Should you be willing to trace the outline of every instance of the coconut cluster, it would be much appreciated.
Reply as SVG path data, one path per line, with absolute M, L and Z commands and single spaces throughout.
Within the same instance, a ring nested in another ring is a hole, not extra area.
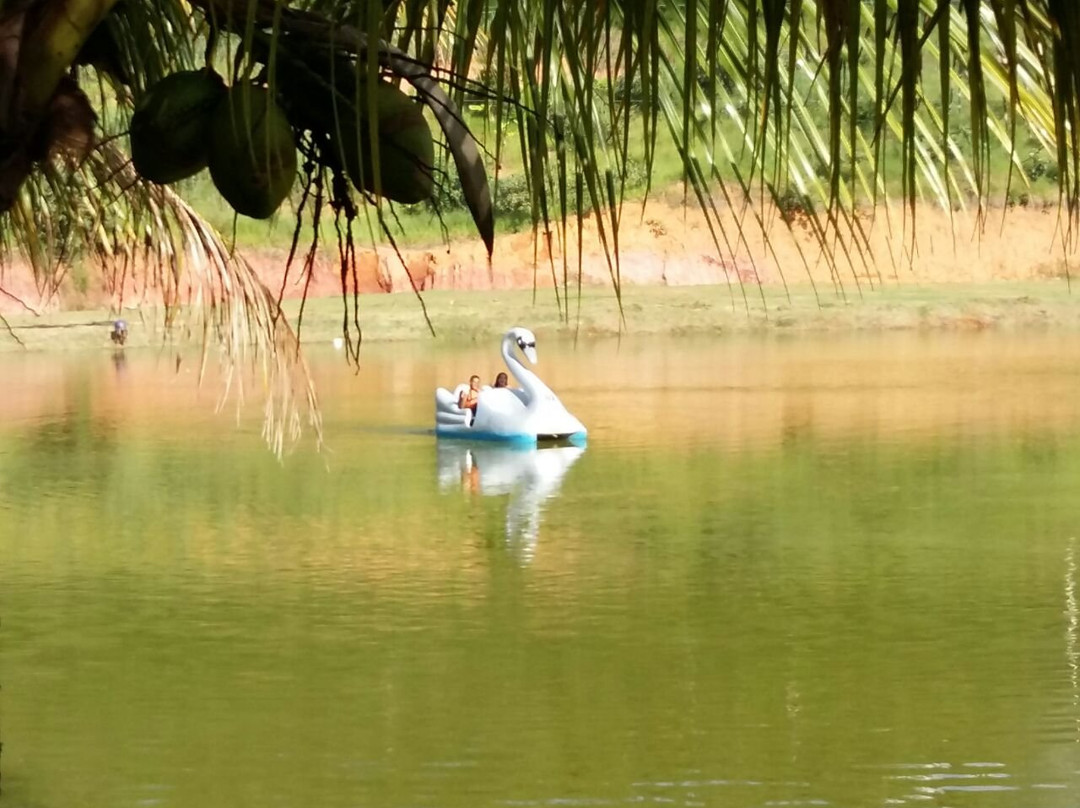
M 374 105 L 364 96 L 357 105 L 362 114 L 342 121 L 336 133 L 348 175 L 356 187 L 404 204 L 421 202 L 432 196 L 434 185 L 432 169 L 434 162 L 434 144 L 421 107 L 392 84 L 381 81 L 374 84 Z M 369 112 L 373 107 L 379 146 L 378 171 L 374 164 L 371 134 L 371 118 Z
M 143 178 L 163 185 L 185 179 L 208 167 L 216 189 L 239 214 L 260 219 L 271 217 L 291 191 L 297 174 L 297 150 L 294 124 L 267 87 L 251 83 L 239 83 L 228 88 L 217 72 L 208 69 L 178 72 L 165 77 L 147 92 L 135 110 L 130 129 L 131 152 L 135 169 Z M 362 115 L 335 116 L 330 109 L 324 131 L 329 133 L 333 156 L 357 188 L 408 205 L 429 199 L 433 192 L 434 145 L 420 105 L 390 83 L 376 81 L 357 106 Z M 296 130 L 313 128 L 309 121 L 296 121 Z M 378 140 L 378 158 L 374 158 L 373 132 Z M 298 108 L 287 100 L 286 109 Z

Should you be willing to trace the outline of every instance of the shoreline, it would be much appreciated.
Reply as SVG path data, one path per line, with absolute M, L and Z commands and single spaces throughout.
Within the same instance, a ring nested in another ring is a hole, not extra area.
M 888 283 L 840 295 L 831 287 L 815 291 L 808 283 L 790 287 L 790 296 L 779 285 L 624 286 L 622 296 L 624 323 L 620 323 L 619 308 L 612 288 L 582 288 L 580 306 L 575 289 L 570 292 L 569 312 L 550 286 L 533 290 L 434 290 L 421 294 L 436 335 L 432 338 L 418 298 L 410 293 L 361 295 L 360 318 L 364 342 L 383 343 L 427 340 L 445 344 L 471 343 L 499 336 L 510 326 L 523 325 L 544 336 L 617 337 L 913 331 L 933 332 L 1032 330 L 1080 331 L 1080 292 L 1074 295 L 1065 279 L 1007 280 L 978 283 Z M 0 351 L 63 351 L 112 349 L 108 330 L 113 317 L 105 308 L 7 316 L 6 321 L 22 345 L 0 326 Z M 340 295 L 307 300 L 300 339 L 303 346 L 328 345 L 342 333 L 343 302 Z M 199 347 L 199 338 L 167 339 L 161 307 L 145 307 L 124 313 L 129 325 L 128 348 Z M 300 301 L 290 300 L 283 305 L 291 325 L 295 328 Z

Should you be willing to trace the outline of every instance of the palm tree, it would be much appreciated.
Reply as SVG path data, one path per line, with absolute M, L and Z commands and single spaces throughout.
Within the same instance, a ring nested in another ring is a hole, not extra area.
M 359 336 L 354 259 L 357 239 L 400 237 L 394 198 L 403 199 L 382 167 L 399 159 L 397 139 L 384 130 L 376 86 L 400 83 L 429 113 L 444 138 L 445 161 L 411 157 L 428 180 L 406 202 L 459 195 L 490 255 L 495 229 L 489 170 L 510 149 L 521 155 L 536 231 L 565 245 L 572 225 L 594 210 L 616 294 L 620 293 L 619 230 L 635 148 L 640 146 L 645 177 L 653 176 L 658 143 L 669 138 L 678 151 L 687 193 L 705 214 L 718 252 L 736 251 L 748 227 L 766 228 L 770 211 L 794 212 L 832 263 L 872 263 L 863 212 L 886 200 L 901 199 L 912 226 L 920 198 L 948 207 L 973 204 L 981 214 L 990 200 L 993 173 L 1006 173 L 1006 186 L 1027 182 L 1033 165 L 1055 167 L 1061 208 L 1070 233 L 1080 195 L 1080 8 L 1071 0 L 519 0 L 11 0 L 2 0 L 0 15 L 0 219 L 7 249 L 28 256 L 44 285 L 76 250 L 91 255 L 103 272 L 139 272 L 164 295 L 170 316 L 214 337 L 233 361 L 253 349 L 275 370 L 281 391 L 302 363 L 276 297 L 174 188 L 148 181 L 129 160 L 124 134 L 163 78 L 182 70 L 214 69 L 232 86 L 261 86 L 284 111 L 298 151 L 300 187 L 293 192 L 298 272 L 309 271 L 327 218 L 335 221 L 345 310 L 343 331 L 353 357 Z M 486 158 L 462 110 L 466 104 L 484 106 Z M 270 163 L 270 135 L 248 138 L 248 151 Z M 231 112 L 259 132 L 246 101 Z

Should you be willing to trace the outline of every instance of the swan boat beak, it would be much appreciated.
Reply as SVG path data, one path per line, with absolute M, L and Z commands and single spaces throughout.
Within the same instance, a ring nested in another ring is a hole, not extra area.
M 536 349 L 534 344 L 528 344 L 522 347 L 523 352 L 528 359 L 533 364 L 537 364 L 538 360 Z

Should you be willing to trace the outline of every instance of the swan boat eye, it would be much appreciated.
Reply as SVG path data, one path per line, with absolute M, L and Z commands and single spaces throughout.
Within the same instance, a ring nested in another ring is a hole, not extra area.
M 519 347 L 523 349 L 528 348 L 535 348 L 536 344 L 535 341 L 530 341 L 526 342 L 524 339 L 519 339 L 518 342 Z

